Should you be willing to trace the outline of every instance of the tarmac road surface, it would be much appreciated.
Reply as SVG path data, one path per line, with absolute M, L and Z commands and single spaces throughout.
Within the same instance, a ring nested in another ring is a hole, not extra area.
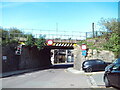
M 68 72 L 65 71 L 65 69 L 69 67 L 66 66 L 62 67 L 61 64 L 60 66 L 56 66 L 49 69 L 42 70 L 33 72 L 26 73 L 19 75 L 12 76 L 10 77 L 2 78 L 2 88 L 91 88 L 91 85 L 89 81 L 88 82 L 88 77 L 86 75 L 82 74 L 75 74 Z

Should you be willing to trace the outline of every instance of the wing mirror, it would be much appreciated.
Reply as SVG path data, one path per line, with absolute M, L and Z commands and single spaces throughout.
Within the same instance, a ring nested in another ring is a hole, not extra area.
M 108 72 L 111 72 L 112 70 L 112 68 L 110 68 L 109 67 Z
M 105 68 L 105 71 L 110 73 L 112 71 L 112 67 L 107 67 L 109 68 Z

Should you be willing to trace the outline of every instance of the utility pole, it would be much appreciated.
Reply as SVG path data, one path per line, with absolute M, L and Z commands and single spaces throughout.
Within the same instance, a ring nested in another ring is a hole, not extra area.
M 87 39 L 87 31 L 86 33 L 86 41 Z
M 94 23 L 92 23 L 92 26 L 93 38 L 95 37 L 94 32 Z

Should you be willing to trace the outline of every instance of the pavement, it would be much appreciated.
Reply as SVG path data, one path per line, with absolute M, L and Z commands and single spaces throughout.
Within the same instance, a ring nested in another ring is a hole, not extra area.
M 82 71 L 78 70 L 77 70 L 73 68 L 68 68 L 64 71 L 70 72 L 76 74 L 82 74 L 88 76 L 88 78 L 87 78 L 90 83 L 91 83 L 91 87 L 94 88 L 105 88 L 104 82 L 102 80 L 101 74 L 102 76 L 104 73 L 104 71 L 100 72 L 87 72 L 87 73 L 81 70 Z
M 93 75 L 97 74 L 104 73 L 103 71 L 101 72 L 87 72 L 87 73 L 82 70 L 77 70 L 73 68 L 67 68 L 66 71 L 76 74 L 82 74 L 89 75 Z
M 44 67 L 42 68 L 38 68 L 32 69 L 20 70 L 12 71 L 8 72 L 0 73 L 0 78 L 9 77 L 10 76 L 17 75 L 25 73 L 31 72 L 39 70 L 42 70 L 47 68 L 49 67 Z

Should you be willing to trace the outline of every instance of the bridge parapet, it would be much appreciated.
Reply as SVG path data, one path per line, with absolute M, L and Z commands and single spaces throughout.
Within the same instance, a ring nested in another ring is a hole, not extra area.
M 45 43 L 45 46 L 54 46 L 67 47 L 74 47 L 72 46 L 76 44 L 77 43 L 72 43 L 60 42 L 53 42 L 53 44 L 51 45 L 47 45 L 49 44 Z
M 56 47 L 60 47 L 63 48 L 61 47 L 65 48 L 63 47 L 69 48 L 69 47 L 73 48 L 73 46 L 77 44 L 78 41 L 80 41 L 80 40 L 76 41 L 78 40 L 73 40 L 63 39 L 56 39 L 52 40 L 53 42 L 53 43 L 49 45 L 47 41 L 49 40 L 46 40 L 46 42 L 44 44 L 45 47 L 52 47 L 50 46 L 54 47 L 58 48 Z M 24 42 L 20 42 L 20 44 L 25 45 L 25 43 Z
M 52 38 L 53 42 L 60 43 L 76 43 L 80 41 L 82 40 L 77 40 L 73 39 L 69 40 L 70 39 L 53 39 Z M 46 41 L 49 40 L 48 38 Z

